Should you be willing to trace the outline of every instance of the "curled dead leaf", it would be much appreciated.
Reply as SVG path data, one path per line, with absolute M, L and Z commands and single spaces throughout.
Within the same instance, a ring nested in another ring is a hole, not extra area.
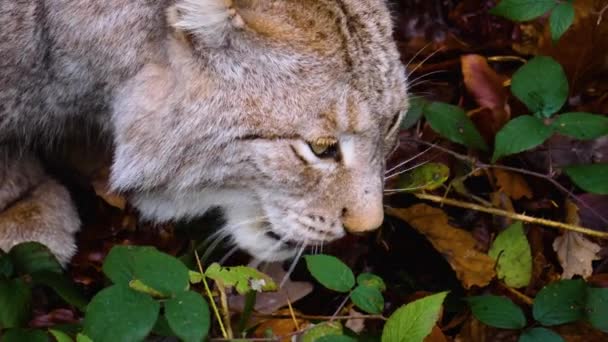
M 580 275 L 584 277 L 590 276 L 593 272 L 592 261 L 600 259 L 597 253 L 601 250 L 600 246 L 579 233 L 573 232 L 565 232 L 564 234 L 556 238 L 553 243 L 553 248 L 557 254 L 560 264 L 563 268 L 562 279 L 571 279 L 576 275 Z M 567 212 L 566 219 L 567 223 L 578 225 L 580 224 L 580 220 L 577 207 L 572 201 L 566 201 L 566 208 Z
M 426 237 L 441 254 L 446 258 L 465 288 L 469 289 L 473 286 L 487 286 L 495 276 L 495 261 L 487 255 L 475 250 L 476 241 L 470 232 L 450 226 L 447 215 L 441 210 L 425 204 L 419 204 L 408 208 L 398 209 L 390 208 L 386 210 L 388 214 L 399 218 L 405 221 Z

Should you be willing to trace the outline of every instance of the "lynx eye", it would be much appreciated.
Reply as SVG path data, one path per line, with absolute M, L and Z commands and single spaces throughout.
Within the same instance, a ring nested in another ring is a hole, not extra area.
M 313 142 L 307 142 L 310 149 L 317 157 L 323 159 L 327 159 L 331 158 L 334 159 L 339 157 L 339 145 L 337 139 L 331 138 L 320 138 Z

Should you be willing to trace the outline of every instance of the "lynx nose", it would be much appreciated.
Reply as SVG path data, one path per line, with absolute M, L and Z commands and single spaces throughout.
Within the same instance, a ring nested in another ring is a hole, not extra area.
M 342 222 L 346 230 L 351 233 L 360 233 L 373 230 L 379 227 L 382 223 L 384 219 L 384 215 L 382 203 L 381 201 L 373 201 L 376 203 L 366 203 L 364 207 L 356 208 L 347 208 L 343 209 Z

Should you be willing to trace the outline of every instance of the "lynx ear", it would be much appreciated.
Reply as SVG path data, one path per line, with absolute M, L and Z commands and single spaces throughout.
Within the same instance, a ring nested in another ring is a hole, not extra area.
M 179 0 L 168 10 L 167 17 L 168 23 L 174 28 L 179 38 L 190 40 L 187 37 L 193 38 L 209 47 L 220 47 L 226 45 L 231 34 L 245 27 L 245 23 L 234 6 L 232 0 Z

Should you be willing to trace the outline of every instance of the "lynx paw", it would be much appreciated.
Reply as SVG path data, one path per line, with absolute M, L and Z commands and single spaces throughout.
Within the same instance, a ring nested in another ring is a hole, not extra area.
M 0 204 L 0 249 L 7 251 L 15 245 L 23 242 L 34 241 L 44 244 L 53 252 L 62 265 L 66 265 L 76 251 L 74 235 L 78 230 L 80 225 L 80 219 L 67 190 L 55 181 L 44 174 L 37 162 L 30 160 L 22 160 L 0 172 L 0 189 Z M 26 180 L 22 179 L 25 174 L 31 176 Z M 9 196 L 10 192 L 14 196 Z

